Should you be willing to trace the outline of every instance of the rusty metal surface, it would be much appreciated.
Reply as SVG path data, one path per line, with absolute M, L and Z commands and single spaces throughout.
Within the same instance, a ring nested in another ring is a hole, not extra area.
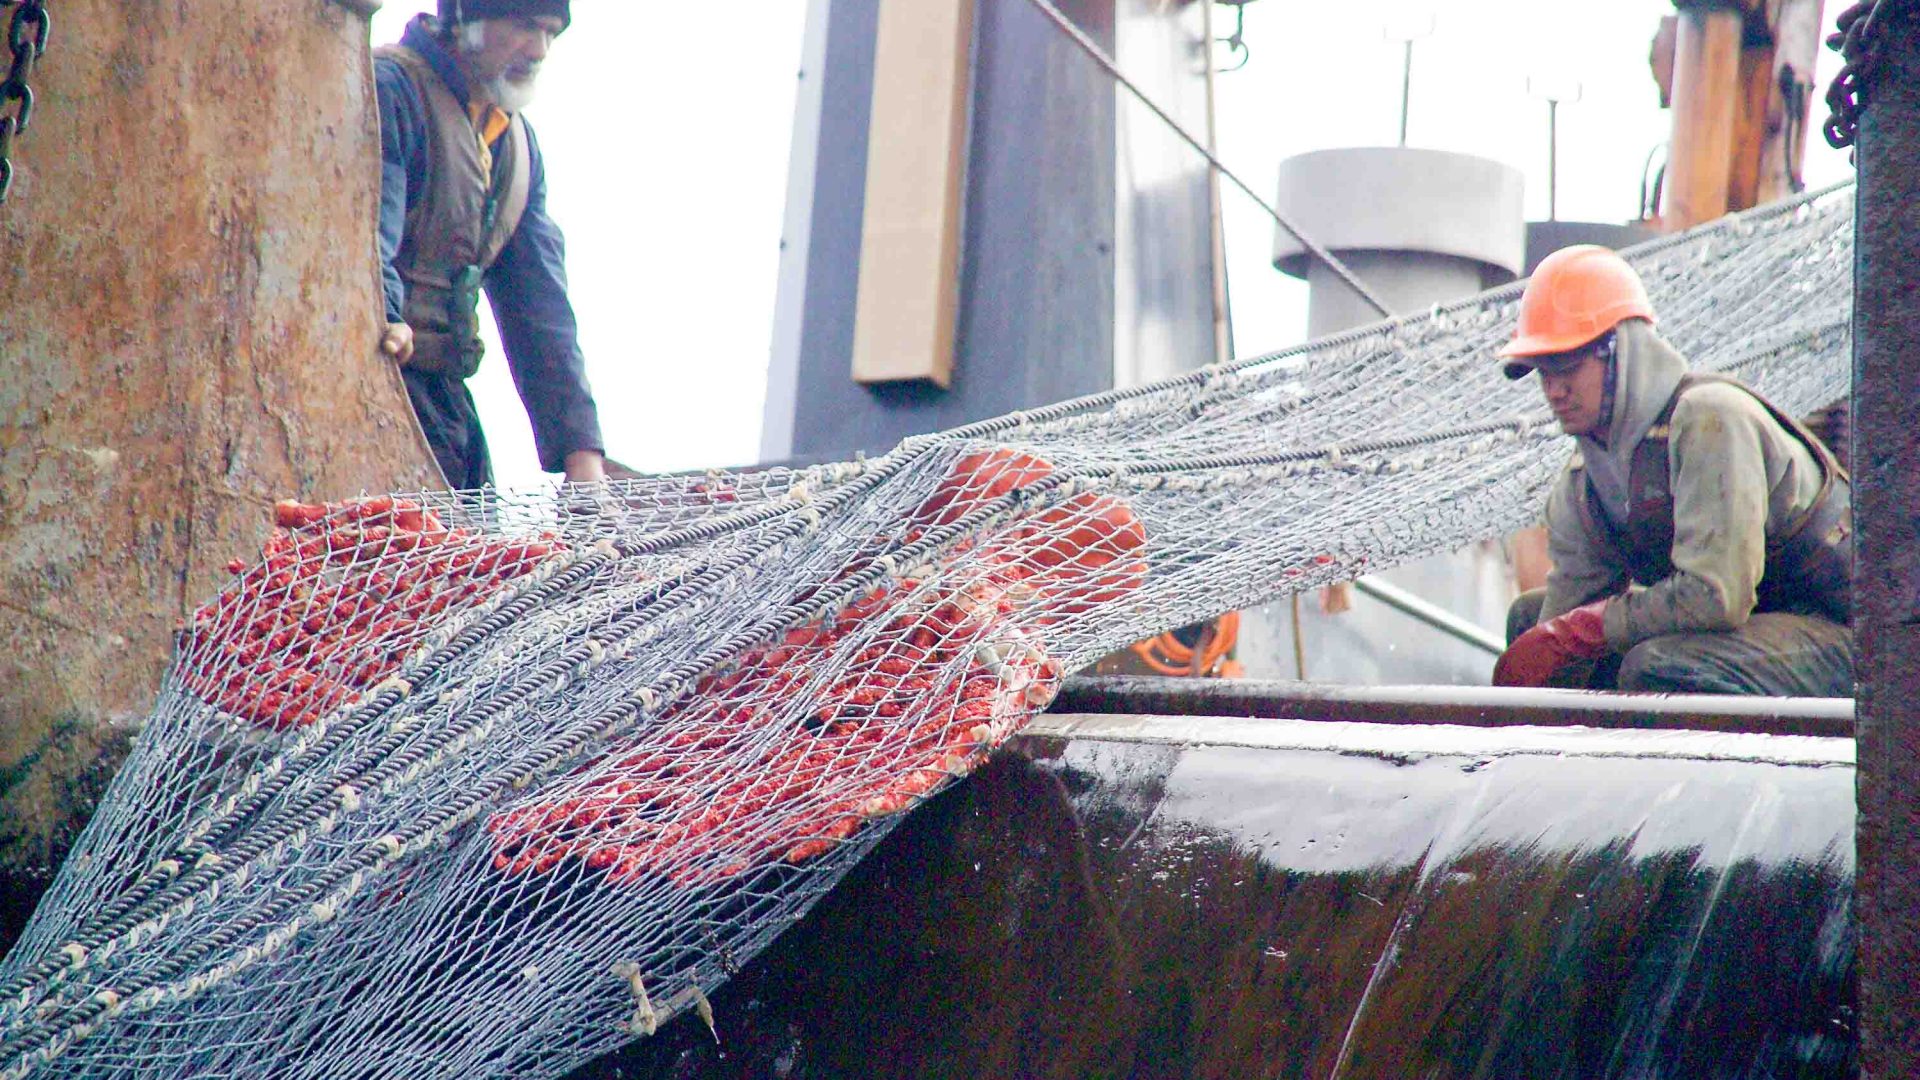
M 257 551 L 273 499 L 436 485 L 437 478 L 397 377 L 373 351 L 382 320 L 371 232 L 377 192 L 377 128 L 364 19 L 338 4 L 301 1 L 62 0 L 52 6 L 59 46 L 37 70 L 33 138 L 18 145 L 13 196 L 0 213 L 0 863 L 43 859 L 79 810 L 68 781 L 110 749 L 147 707 L 169 653 L 174 621 L 212 591 L 227 559 Z
M 1429 1080 L 1745 1076 L 1836 1078 L 1855 1076 L 1852 785 L 1846 740 L 1784 740 L 1821 746 L 1794 765 L 1767 756 L 1775 737 L 1633 732 L 1591 733 L 1619 744 L 1676 734 L 1709 747 L 1740 739 L 1764 745 L 1748 756 L 1503 752 L 1508 732 L 1474 731 L 1488 746 L 1445 755 L 1392 750 L 1418 730 L 1376 726 L 1372 751 L 1022 738 L 975 776 L 916 812 L 804 919 L 713 998 L 718 1039 L 692 1018 L 574 1075 L 574 1080 L 1056 1078 Z
M 1528 725 L 1580 725 L 1605 728 L 1650 728 L 1848 737 L 1853 734 L 1853 703 L 1846 699 L 1782 698 L 1601 693 L 1586 691 L 1447 686 L 1356 686 L 1288 681 L 1131 677 L 1078 677 L 1067 680 L 1052 709 L 1056 712 L 1124 713 L 1184 716 L 1236 716 L 1397 724 Z
M 1920 1076 L 1920 996 L 1913 991 L 1920 957 L 1920 704 L 1920 539 L 1915 514 L 1920 502 L 1920 444 L 1915 443 L 1914 406 L 1920 396 L 1920 309 L 1913 301 L 1920 284 L 1920 231 L 1914 228 L 1914 207 L 1920 203 L 1920 14 L 1913 3 L 1881 2 L 1873 19 L 1878 58 L 1866 78 L 1855 150 L 1858 171 L 1853 390 L 1856 546 L 1856 631 L 1860 682 L 1858 836 L 1862 938 L 1861 982 L 1865 1073 L 1877 1077 Z

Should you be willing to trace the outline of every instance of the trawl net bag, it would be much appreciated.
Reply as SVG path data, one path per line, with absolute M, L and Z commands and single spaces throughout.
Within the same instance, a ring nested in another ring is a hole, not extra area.
M 1510 328 L 1517 287 L 1258 359 L 910 440 L 885 457 L 826 466 L 661 478 L 535 494 L 439 493 L 281 506 L 265 549 L 181 625 L 176 663 L 131 756 L 0 975 L 0 1077 L 551 1077 L 690 1010 L 796 919 L 909 809 L 974 769 L 1054 695 L 1063 674 L 1144 635 L 1527 525 L 1565 453 L 1531 382 L 1507 383 L 1490 359 Z M 1632 252 L 1672 339 L 1700 368 L 1737 374 L 1802 412 L 1846 392 L 1851 287 L 1851 198 L 1838 191 L 1721 223 Z

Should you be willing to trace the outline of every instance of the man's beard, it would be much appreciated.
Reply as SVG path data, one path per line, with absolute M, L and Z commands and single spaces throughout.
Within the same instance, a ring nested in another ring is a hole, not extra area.
M 522 67 L 512 67 L 481 83 L 479 89 L 484 96 L 503 111 L 510 114 L 516 114 L 531 103 L 535 95 L 540 66 L 535 63 Z M 458 28 L 458 49 L 469 56 L 483 52 L 486 45 L 486 23 L 478 21 L 462 23 Z
M 495 105 L 508 114 L 516 114 L 529 105 L 536 96 L 538 70 L 522 73 L 519 78 L 514 78 L 512 73 L 506 73 L 486 81 L 485 93 Z

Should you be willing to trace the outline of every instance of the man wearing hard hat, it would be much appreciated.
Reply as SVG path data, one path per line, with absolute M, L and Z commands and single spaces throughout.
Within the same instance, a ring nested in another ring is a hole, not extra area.
M 1521 298 L 1515 337 L 1500 353 L 1507 378 L 1537 373 L 1545 399 L 1577 450 L 1549 496 L 1546 512 L 1552 568 L 1545 588 L 1521 595 L 1509 617 L 1509 647 L 1494 668 L 1495 685 L 1615 688 L 1620 690 L 1805 696 L 1852 695 L 1850 612 L 1851 528 L 1849 479 L 1828 448 L 1796 421 L 1735 380 L 1687 371 L 1685 360 L 1655 331 L 1653 309 L 1637 273 L 1607 248 L 1584 245 L 1558 250 L 1539 265 Z
M 528 414 L 542 467 L 578 482 L 604 479 L 603 443 L 566 286 L 563 236 L 546 211 L 544 160 L 521 110 L 530 100 L 549 47 L 570 23 L 569 0 L 439 0 L 439 18 L 421 15 L 408 25 L 400 44 L 375 50 L 383 161 L 378 231 L 388 324 L 380 347 L 400 364 L 411 401 L 446 478 L 454 488 L 477 488 L 493 479 L 486 440 L 465 381 L 476 371 L 483 351 L 478 328 L 478 300 L 483 287 L 496 319 L 509 368 Z

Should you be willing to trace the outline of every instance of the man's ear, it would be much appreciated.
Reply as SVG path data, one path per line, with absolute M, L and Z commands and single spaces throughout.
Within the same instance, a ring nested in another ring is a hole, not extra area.
M 478 52 L 485 48 L 486 29 L 484 20 L 474 20 L 461 23 L 457 31 L 457 40 L 463 50 L 469 52 Z

